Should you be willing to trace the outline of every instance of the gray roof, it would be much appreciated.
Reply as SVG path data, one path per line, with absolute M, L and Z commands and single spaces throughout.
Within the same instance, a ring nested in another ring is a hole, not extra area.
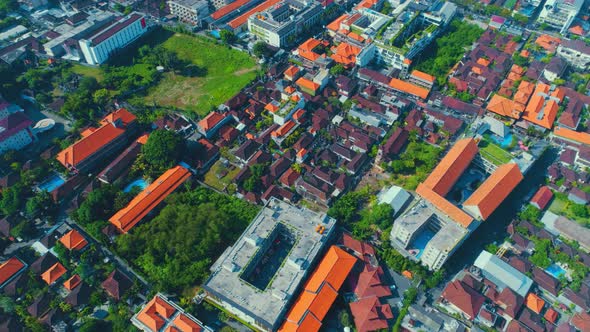
M 486 251 L 482 251 L 475 261 L 474 266 L 475 266 L 482 270 L 485 277 L 501 288 L 508 287 L 523 297 L 528 293 L 533 281 L 525 275 L 514 268 L 507 263 L 503 261 L 498 257 Z
M 296 291 L 324 246 L 333 230 L 336 220 L 329 217 L 324 213 L 317 213 L 307 209 L 294 207 L 273 197 L 259 213 L 233 246 L 229 247 L 215 263 L 211 268 L 212 274 L 204 286 L 205 290 L 217 300 L 251 318 L 267 329 L 276 329 L 281 322 L 290 302 Z M 264 290 L 256 287 L 244 280 L 242 276 L 252 270 L 276 238 L 277 231 L 287 231 L 290 237 L 294 238 L 294 245 Z M 325 226 L 325 232 L 321 234 L 315 231 L 318 225 Z

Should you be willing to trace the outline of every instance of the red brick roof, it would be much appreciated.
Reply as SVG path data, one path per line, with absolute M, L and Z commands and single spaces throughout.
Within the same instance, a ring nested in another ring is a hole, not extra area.
M 124 208 L 120 210 L 108 220 L 114 225 L 123 233 L 126 233 L 179 186 L 190 177 L 190 172 L 185 168 L 181 166 L 176 166 L 163 174 L 139 194 Z
M 306 283 L 302 292 L 290 309 L 288 313 L 285 321 L 279 331 L 284 332 L 298 331 L 305 332 L 312 332 L 317 331 L 321 328 L 321 323 L 338 295 L 338 291 L 344 282 L 356 262 L 356 258 L 338 247 L 332 245 L 326 254 Z
M 499 305 L 506 314 L 512 318 L 516 318 L 525 300 L 519 295 L 513 291 L 509 287 L 505 287 L 499 295 L 495 298 L 495 303 Z
M 531 204 L 536 205 L 536 207 L 542 210 L 544 210 L 548 203 L 550 202 L 553 197 L 553 193 L 549 187 L 547 186 L 542 186 L 536 193 L 531 200 Z
M 68 271 L 65 268 L 60 262 L 56 263 L 41 275 L 41 278 L 49 285 L 53 284 L 56 281 L 64 274 Z
M 213 112 L 210 113 L 198 123 L 199 127 L 200 127 L 205 131 L 207 131 L 214 127 L 225 118 L 225 116 L 219 113 L 213 111 Z
M 81 283 L 81 279 L 79 275 L 77 274 L 75 274 L 69 279 L 64 282 L 64 287 L 70 291 L 76 288 Z
M 249 17 L 258 12 L 260 12 L 264 11 L 277 3 L 282 0 L 266 0 L 259 5 L 253 8 L 234 19 L 227 24 L 233 29 L 239 28 L 241 26 L 246 23 Z
M 489 178 L 485 180 L 475 192 L 463 203 L 463 207 L 477 217 L 483 220 L 487 219 L 520 182 L 524 178 L 517 164 L 512 163 L 500 166 L 495 170 Z
M 471 138 L 467 138 L 457 141 L 435 168 L 423 184 L 441 196 L 447 195 L 450 190 L 475 157 L 478 151 L 477 142 Z
M 463 312 L 464 312 L 467 317 L 472 320 L 476 317 L 480 309 L 485 301 L 485 297 L 460 281 L 456 280 L 447 285 L 443 291 L 442 296 L 445 300 L 451 303 Z
M 430 92 L 429 90 L 407 82 L 401 80 L 396 78 L 392 78 L 389 84 L 389 86 L 398 91 L 413 95 L 422 99 L 426 99 Z
M 57 154 L 57 160 L 63 165 L 67 167 L 76 166 L 86 159 L 99 151 L 105 146 L 120 136 L 125 132 L 127 126 L 136 120 L 136 117 L 125 109 L 119 109 L 105 117 L 101 122 L 101 127 L 88 132 L 84 137 Z
M 570 323 L 580 331 L 590 331 L 590 314 L 588 313 L 578 313 L 573 316 Z
M 231 3 L 218 9 L 218 10 L 212 13 L 211 16 L 214 20 L 217 20 L 221 18 L 238 9 L 242 6 L 246 4 L 252 0 L 238 0 L 236 1 Z
M 359 275 L 358 280 L 354 288 L 354 292 L 357 298 L 361 299 L 373 296 L 382 297 L 389 296 L 392 294 L 390 288 L 382 283 L 382 279 L 384 275 L 383 271 L 381 267 L 376 268 L 369 266 L 365 265 L 365 267 Z

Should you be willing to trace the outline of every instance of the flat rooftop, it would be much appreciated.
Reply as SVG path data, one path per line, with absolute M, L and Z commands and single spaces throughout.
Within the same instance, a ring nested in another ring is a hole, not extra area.
M 334 228 L 336 220 L 323 213 L 317 213 L 307 209 L 299 208 L 273 198 L 259 213 L 233 246 L 227 248 L 211 268 L 212 273 L 204 288 L 214 300 L 232 306 L 232 311 L 237 310 L 250 317 L 267 329 L 277 329 L 288 309 L 293 296 L 304 278 L 310 271 L 317 257 L 321 252 Z M 266 260 L 272 261 L 271 252 L 279 241 L 284 241 L 284 238 L 290 238 L 289 252 L 276 269 L 267 270 L 274 274 L 265 287 L 255 286 L 246 281 L 254 273 L 262 273 Z M 323 234 L 317 231 L 320 225 L 324 228 Z

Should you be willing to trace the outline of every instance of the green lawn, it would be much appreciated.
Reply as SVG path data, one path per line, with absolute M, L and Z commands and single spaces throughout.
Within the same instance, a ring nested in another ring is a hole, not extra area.
M 210 170 L 205 174 L 204 178 L 204 182 L 208 185 L 222 192 L 232 181 L 240 170 L 240 169 L 232 165 L 228 170 L 219 160 L 214 164 L 212 165 Z M 218 179 L 218 174 L 224 171 L 229 171 L 226 175 Z
M 480 153 L 485 159 L 498 166 L 508 163 L 512 159 L 512 155 L 497 145 L 493 143 L 487 141 L 483 141 L 480 145 Z
M 550 211 L 558 215 L 564 216 L 571 220 L 577 221 L 579 223 L 584 226 L 588 224 L 588 219 L 580 217 L 574 214 L 572 210 L 573 202 L 569 200 L 566 195 L 561 195 L 555 195 L 554 199 L 549 207 L 549 211 Z
M 78 64 L 73 64 L 72 68 L 71 68 L 74 73 L 79 75 L 93 77 L 99 82 L 103 79 L 103 74 L 100 68 L 96 67 L 85 66 Z
M 255 60 L 246 54 L 215 43 L 203 37 L 196 37 L 180 34 L 174 34 L 165 40 L 162 45 L 167 48 L 176 52 L 181 59 L 189 61 L 206 70 L 206 75 L 199 77 L 189 77 L 173 73 L 166 73 L 157 86 L 151 89 L 145 99 L 147 103 L 173 107 L 197 113 L 202 116 L 237 93 L 256 77 L 257 66 Z

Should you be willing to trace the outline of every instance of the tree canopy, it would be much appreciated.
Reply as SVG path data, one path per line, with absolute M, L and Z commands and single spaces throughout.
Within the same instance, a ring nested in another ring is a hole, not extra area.
M 158 170 L 162 172 L 179 162 L 185 144 L 183 138 L 179 135 L 171 131 L 165 130 L 155 130 L 150 134 L 146 144 L 142 146 L 142 154 L 146 162 Z
M 154 219 L 135 227 L 130 233 L 117 237 L 117 247 L 119 253 L 137 266 L 154 284 L 156 289 L 161 291 L 190 293 L 190 289 L 202 282 L 208 275 L 210 265 L 225 249 L 235 241 L 257 213 L 257 208 L 239 199 L 222 195 L 202 187 L 199 187 L 192 191 L 173 194 L 167 200 L 168 204 Z

